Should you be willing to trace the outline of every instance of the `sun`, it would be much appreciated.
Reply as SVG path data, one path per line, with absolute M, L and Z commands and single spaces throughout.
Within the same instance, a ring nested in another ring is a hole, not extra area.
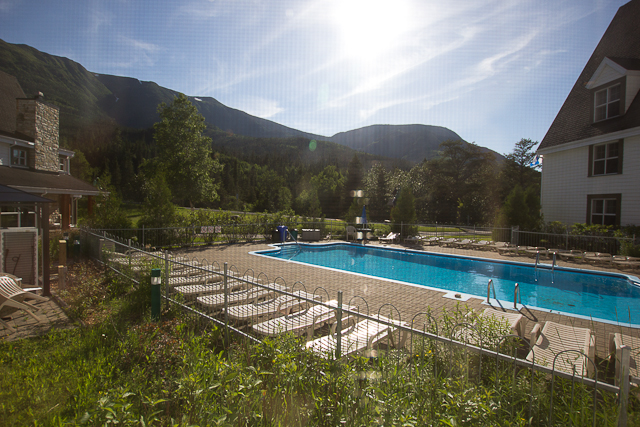
M 406 1 L 398 0 L 393 1 L 385 0 L 342 0 L 335 3 L 334 18 L 340 34 L 340 43 L 343 53 L 348 57 L 373 60 L 399 46 L 411 27 L 410 9 Z

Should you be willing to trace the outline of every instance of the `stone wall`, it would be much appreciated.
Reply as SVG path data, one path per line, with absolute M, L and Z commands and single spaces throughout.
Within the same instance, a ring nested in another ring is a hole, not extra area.
M 16 131 L 24 134 L 34 139 L 35 147 L 35 152 L 33 156 L 29 156 L 29 166 L 38 170 L 54 172 L 59 172 L 59 111 L 58 107 L 48 105 L 42 102 L 42 96 L 29 99 L 17 99 L 17 112 Z

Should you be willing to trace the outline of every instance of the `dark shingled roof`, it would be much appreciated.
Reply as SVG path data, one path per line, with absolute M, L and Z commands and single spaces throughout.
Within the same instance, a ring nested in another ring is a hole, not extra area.
M 626 129 L 640 126 L 640 94 L 637 95 L 623 116 L 592 124 L 591 115 L 592 93 L 585 86 L 601 63 L 607 57 L 628 70 L 638 70 L 640 65 L 640 0 L 633 0 L 620 7 L 579 77 L 538 148 L 542 149 L 556 146 L 573 141 L 580 140 Z
M 38 172 L 26 169 L 7 167 L 9 166 L 0 166 L 0 184 L 21 189 L 29 192 L 29 189 L 46 189 L 42 193 L 46 192 L 54 194 L 66 194 L 97 195 L 100 193 L 95 187 L 70 175 L 64 174 L 42 172 Z
M 4 185 L 0 185 L 0 203 L 51 203 L 55 201 L 48 199 L 19 190 Z
M 16 98 L 25 98 L 25 93 L 18 82 L 17 78 L 4 72 L 0 71 L 0 130 L 5 134 L 11 134 L 15 133 L 16 127 L 16 117 L 17 109 Z

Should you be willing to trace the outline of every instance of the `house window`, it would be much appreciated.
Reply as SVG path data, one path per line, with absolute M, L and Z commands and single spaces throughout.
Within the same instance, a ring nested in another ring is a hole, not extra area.
M 62 172 L 68 172 L 68 168 L 67 167 L 68 161 L 66 157 L 59 157 L 59 171 Z
M 611 225 L 616 226 L 620 225 L 620 214 L 621 194 L 612 194 L 608 195 L 588 195 L 588 216 L 587 223 L 594 225 Z
M 11 165 L 16 166 L 27 166 L 27 150 L 25 149 L 15 147 L 11 149 Z
M 614 117 L 621 115 L 621 99 L 620 101 L 621 88 L 621 84 L 616 84 L 605 89 L 596 91 L 594 97 L 594 122 L 605 120 Z
M 614 142 L 590 146 L 589 159 L 589 176 L 596 176 L 620 174 L 622 173 L 622 163 L 623 145 L 622 141 L 618 141 Z

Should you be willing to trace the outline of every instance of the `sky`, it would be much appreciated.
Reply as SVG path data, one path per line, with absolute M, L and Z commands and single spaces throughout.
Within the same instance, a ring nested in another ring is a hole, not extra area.
M 133 0 L 0 0 L 0 39 L 10 43 L 26 44 L 47 53 L 70 58 L 92 72 L 138 78 L 196 97 L 210 96 L 228 106 L 302 131 L 326 136 L 375 124 L 422 124 L 448 127 L 465 140 L 504 154 L 512 151 L 516 142 L 523 138 L 541 141 L 618 8 L 628 0 L 225 0 L 137 1 Z

